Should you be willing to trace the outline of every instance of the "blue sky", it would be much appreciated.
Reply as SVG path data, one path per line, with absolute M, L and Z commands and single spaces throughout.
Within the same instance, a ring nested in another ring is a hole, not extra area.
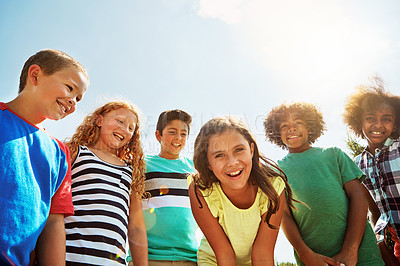
M 154 128 L 159 113 L 167 109 L 179 108 L 187 111 L 193 115 L 193 128 L 184 154 L 191 156 L 193 149 L 193 142 L 201 125 L 214 116 L 223 115 L 239 115 L 246 121 L 257 137 L 260 150 L 269 157 L 276 160 L 284 156 L 285 152 L 266 142 L 263 133 L 262 122 L 271 108 L 284 102 L 307 101 L 319 105 L 325 116 L 328 131 L 315 144 L 322 146 L 339 146 L 348 152 L 345 146 L 346 128 L 342 121 L 343 104 L 346 98 L 358 84 L 366 83 L 371 75 L 378 74 L 382 77 L 388 90 L 395 94 L 400 94 L 400 4 L 396 1 L 324 1 L 310 0 L 306 1 L 234 0 L 142 0 L 124 1 L 120 0 L 20 1 L 5 0 L 0 2 L 0 100 L 6 102 L 17 96 L 19 75 L 23 64 L 29 56 L 44 48 L 59 49 L 78 59 L 87 69 L 91 80 L 91 85 L 74 114 L 60 121 L 45 122 L 45 127 L 58 138 L 63 139 L 70 136 L 86 114 L 107 101 L 117 98 L 126 98 L 138 105 L 143 112 L 143 145 L 146 153 L 156 153 L 160 149 L 154 137 Z M 276 251 L 276 257 L 280 260 L 293 260 L 290 248 L 284 240 L 280 239 Z

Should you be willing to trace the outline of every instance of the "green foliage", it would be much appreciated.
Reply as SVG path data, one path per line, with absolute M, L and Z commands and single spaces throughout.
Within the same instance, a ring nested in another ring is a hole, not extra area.
M 358 143 L 357 139 L 348 134 L 347 135 L 346 144 L 347 146 L 350 150 L 353 157 L 353 158 L 362 153 L 365 148 L 365 147 Z

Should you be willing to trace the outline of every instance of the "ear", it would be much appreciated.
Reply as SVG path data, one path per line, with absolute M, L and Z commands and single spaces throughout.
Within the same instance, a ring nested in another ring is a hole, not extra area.
M 96 122 L 95 122 L 98 127 L 102 127 L 101 126 L 103 122 L 103 116 L 99 114 L 96 120 Z
M 158 131 L 160 130 L 156 130 L 155 135 L 158 142 L 161 142 L 161 138 L 162 136 L 160 132 Z
M 251 155 L 253 158 L 254 150 L 254 143 L 251 143 L 250 146 Z
M 209 164 L 207 165 L 210 171 L 213 171 L 210 165 Z
M 36 86 L 38 82 L 38 77 L 39 75 L 42 71 L 41 67 L 35 64 L 34 64 L 30 66 L 28 70 L 28 79 L 32 85 Z

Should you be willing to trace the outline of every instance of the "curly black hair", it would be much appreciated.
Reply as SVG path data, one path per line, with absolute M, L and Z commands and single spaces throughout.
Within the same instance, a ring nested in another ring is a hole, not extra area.
M 390 137 L 396 139 L 400 137 L 400 97 L 385 91 L 383 84 L 383 80 L 378 76 L 372 78 L 371 84 L 367 85 L 360 85 L 353 94 L 349 96 L 345 106 L 344 121 L 357 137 L 364 138 L 362 130 L 362 115 L 367 111 L 375 111 L 383 104 L 387 104 L 393 107 L 395 112 L 395 128 Z
M 287 149 L 286 145 L 282 141 L 280 133 L 280 127 L 281 123 L 285 121 L 288 117 L 290 113 L 295 113 L 299 115 L 300 119 L 304 120 L 306 126 L 309 131 L 309 143 L 311 144 L 315 142 L 323 133 L 326 129 L 322 114 L 316 106 L 310 103 L 297 102 L 299 103 L 286 104 L 286 103 L 273 108 L 268 115 L 264 122 L 264 126 L 265 132 L 266 137 L 270 142 L 275 144 L 283 149 Z

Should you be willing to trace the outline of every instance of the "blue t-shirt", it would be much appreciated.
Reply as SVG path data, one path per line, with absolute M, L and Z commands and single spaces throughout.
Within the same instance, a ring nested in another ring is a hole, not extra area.
M 149 260 L 188 261 L 196 262 L 197 251 L 198 245 L 196 237 L 196 233 L 197 225 L 192 214 L 188 194 L 188 176 L 195 171 L 193 165 L 192 161 L 187 158 L 181 158 L 174 160 L 169 160 L 156 155 L 145 156 L 146 166 L 146 171 L 145 190 L 151 194 L 151 199 L 143 201 L 143 213 L 147 232 Z
M 0 134 L 0 208 L 1 212 L 0 219 L 0 265 L 28 265 L 31 253 L 35 247 L 38 237 L 42 231 L 49 215 L 51 199 L 63 181 L 68 172 L 68 166 L 67 153 L 60 147 L 60 143 L 45 132 L 27 122 L 9 110 L 5 103 L 0 103 L 0 124 L 4 127 Z

